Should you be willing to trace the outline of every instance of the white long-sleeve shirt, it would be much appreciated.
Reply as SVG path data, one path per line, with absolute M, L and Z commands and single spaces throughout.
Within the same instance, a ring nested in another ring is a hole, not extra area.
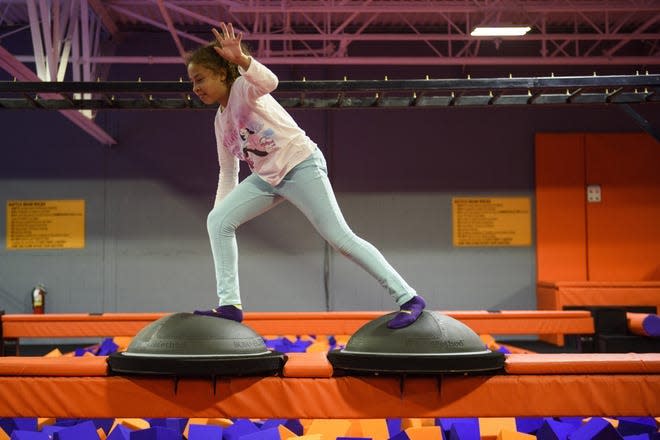
M 316 145 L 297 124 L 293 119 L 270 94 L 278 86 L 278 78 L 273 72 L 253 58 L 247 70 L 238 67 L 241 74 L 233 83 L 226 108 L 219 108 L 214 122 L 220 168 L 218 188 L 216 195 L 216 203 L 227 195 L 238 183 L 239 160 L 246 160 L 251 170 L 272 186 L 276 186 L 291 169 L 304 160 L 315 150 Z

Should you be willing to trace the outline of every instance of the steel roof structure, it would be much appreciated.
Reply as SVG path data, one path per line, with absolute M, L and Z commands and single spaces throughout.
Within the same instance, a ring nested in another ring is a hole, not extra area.
M 67 78 L 81 82 L 104 79 L 103 69 L 114 64 L 181 64 L 187 50 L 209 41 L 209 28 L 219 26 L 220 22 L 232 22 L 252 48 L 254 55 L 266 64 L 366 66 L 496 66 L 511 68 L 526 66 L 622 66 L 630 72 L 651 70 L 660 64 L 660 0 L 268 0 L 0 0 L 0 68 L 21 81 L 61 81 Z M 163 56 L 149 53 L 126 55 L 112 53 L 107 50 L 127 33 L 161 32 L 173 41 Z M 528 25 L 533 29 L 523 37 L 474 37 L 469 34 L 477 25 Z M 12 53 L 1 45 L 4 38 L 29 32 L 33 53 Z M 73 121 L 87 130 L 98 131 L 91 119 L 78 111 L 62 111 Z M 98 133 L 94 135 L 106 144 L 111 140 Z

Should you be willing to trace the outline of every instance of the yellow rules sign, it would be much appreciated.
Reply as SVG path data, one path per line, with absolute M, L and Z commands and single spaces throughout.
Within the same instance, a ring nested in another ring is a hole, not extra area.
M 472 197 L 453 197 L 452 201 L 453 245 L 459 247 L 531 246 L 531 202 L 529 197 L 478 198 Z
M 85 200 L 9 200 L 6 206 L 6 249 L 80 249 L 85 247 Z

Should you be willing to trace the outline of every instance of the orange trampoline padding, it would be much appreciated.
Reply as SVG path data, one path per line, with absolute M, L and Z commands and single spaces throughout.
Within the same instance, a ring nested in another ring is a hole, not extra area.
M 48 314 L 40 315 L 18 314 L 1 316 L 4 338 L 80 337 L 105 336 L 133 336 L 146 325 L 155 320 L 166 315 L 165 313 L 107 313 L 98 315 L 90 314 Z M 478 333 L 499 334 L 581 334 L 594 333 L 593 320 L 587 311 L 505 311 L 494 313 L 486 311 L 453 311 L 444 313 L 461 321 Z M 263 335 L 286 334 L 332 334 L 339 335 L 352 334 L 367 322 L 382 316 L 386 312 L 247 312 L 244 323 Z
M 503 417 L 526 416 L 654 416 L 660 413 L 660 374 L 572 375 L 503 375 L 490 376 L 409 377 L 403 380 L 398 377 L 285 378 L 278 377 L 218 379 L 215 384 L 211 380 L 195 379 L 172 379 L 153 377 L 0 377 L 0 414 L 5 417 L 116 418 L 120 417 L 291 418 L 311 419 L 344 418 L 371 419 L 389 417 Z
M 286 362 L 284 366 L 283 373 L 284 377 L 318 377 L 316 378 L 332 377 L 333 373 L 333 368 L 327 358 L 326 352 L 321 351 L 310 353 L 288 353 Z
M 108 376 L 106 356 L 94 356 L 72 357 L 66 357 L 0 357 L 0 376 L 42 376 L 65 377 L 89 377 Z
M 590 354 L 586 353 L 574 354 L 512 354 L 507 357 L 505 367 L 507 373 L 516 375 L 539 374 L 651 374 L 660 375 L 660 353 L 654 353 L 636 354 L 632 353 L 624 354 Z
M 18 314 L 2 315 L 3 338 L 38 338 L 61 337 L 100 337 L 123 336 L 133 336 L 149 323 L 166 315 L 166 313 L 106 313 L 102 314 L 44 314 L 40 315 Z

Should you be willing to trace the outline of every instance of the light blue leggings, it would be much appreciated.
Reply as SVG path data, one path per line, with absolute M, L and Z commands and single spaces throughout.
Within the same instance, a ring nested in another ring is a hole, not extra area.
M 238 252 L 235 231 L 240 225 L 276 206 L 284 200 L 289 200 L 308 218 L 316 229 L 329 244 L 370 273 L 390 294 L 397 304 L 401 305 L 414 297 L 416 293 L 392 267 L 375 247 L 352 232 L 343 217 L 328 179 L 326 163 L 320 150 L 316 149 L 312 155 L 291 170 L 277 186 L 273 187 L 255 174 L 251 174 L 229 193 L 208 215 L 207 224 L 215 266 L 219 305 L 234 305 L 241 304 L 238 274 Z

